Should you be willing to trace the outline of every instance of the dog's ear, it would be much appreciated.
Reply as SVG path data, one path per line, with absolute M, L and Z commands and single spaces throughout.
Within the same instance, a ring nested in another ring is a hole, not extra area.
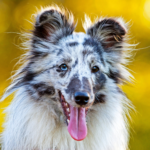
M 48 7 L 50 8 L 43 9 L 36 17 L 36 21 L 34 27 L 33 34 L 36 38 L 37 37 L 48 40 L 56 40 L 62 37 L 63 36 L 67 36 L 71 34 L 74 30 L 75 27 L 73 15 L 71 13 L 67 13 L 63 10 L 62 10 L 58 7 Z M 50 38 L 53 36 L 51 35 L 55 35 L 53 37 L 54 39 Z
M 97 21 L 89 26 L 90 25 L 86 25 L 86 30 L 87 34 L 99 40 L 104 48 L 104 50 L 109 51 L 114 49 L 114 48 L 119 46 L 120 47 L 122 42 L 124 41 L 124 38 L 127 32 L 126 24 L 125 24 L 121 18 L 117 19 L 113 18 L 105 18 Z M 87 19 L 86 22 L 88 22 Z
M 105 18 L 95 21 L 95 23 L 92 23 L 90 19 L 86 16 L 84 26 L 85 29 L 87 34 L 96 39 L 102 46 L 104 50 L 105 58 L 107 64 L 106 71 L 109 77 L 113 79 L 118 83 L 122 80 L 129 81 L 129 77 L 131 77 L 131 74 L 127 71 L 123 65 L 127 65 L 130 60 L 129 57 L 131 56 L 132 46 L 137 46 L 134 44 L 128 44 L 127 41 L 127 24 L 121 19 L 123 18 Z

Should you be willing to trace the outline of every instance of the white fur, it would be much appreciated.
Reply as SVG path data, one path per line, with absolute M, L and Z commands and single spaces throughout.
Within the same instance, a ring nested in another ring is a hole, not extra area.
M 3 140 L 4 144 L 2 150 L 55 150 L 55 146 L 59 150 L 127 150 L 128 134 L 126 126 L 127 124 L 125 116 L 125 112 L 126 106 L 124 108 L 124 103 L 127 104 L 126 98 L 121 95 L 116 95 L 111 86 L 114 83 L 109 83 L 112 81 L 108 81 L 109 89 L 102 91 L 110 93 L 107 98 L 108 100 L 107 104 L 98 104 L 97 106 L 92 108 L 88 115 L 87 122 L 88 120 L 88 134 L 85 140 L 78 142 L 73 140 L 68 133 L 66 124 L 62 124 L 63 117 L 62 113 L 58 115 L 57 109 L 55 104 L 50 101 L 42 102 L 31 101 L 28 97 L 27 93 L 22 88 L 18 90 L 12 104 L 8 107 L 6 111 L 8 120 L 5 124 L 5 128 L 8 128 L 3 133 Z
M 96 39 L 96 42 L 100 42 L 107 38 L 106 33 L 111 31 L 102 30 L 98 27 L 99 33 L 95 32 L 97 36 L 93 37 L 84 33 L 74 33 L 70 34 L 64 27 L 64 23 L 59 13 L 55 12 L 55 17 L 47 15 L 49 19 L 40 22 L 40 18 L 44 10 L 55 9 L 59 12 L 61 12 L 60 8 L 49 7 L 51 8 L 42 9 L 38 15 L 36 15 L 36 22 L 39 26 L 47 21 L 52 24 L 52 26 L 56 25 L 55 31 L 53 31 L 47 27 L 50 33 L 52 32 L 51 36 L 46 39 L 42 39 L 31 34 L 30 40 L 26 43 L 29 50 L 26 55 L 26 62 L 20 70 L 15 74 L 13 82 L 8 88 L 5 95 L 3 96 L 2 101 L 4 99 L 13 92 L 16 91 L 15 96 L 9 107 L 5 110 L 6 114 L 6 121 L 4 125 L 5 129 L 1 136 L 2 150 L 128 150 L 128 143 L 129 139 L 128 128 L 128 122 L 126 117 L 129 113 L 129 108 L 131 104 L 124 94 L 120 92 L 118 86 L 113 79 L 109 77 L 109 71 L 116 72 L 119 70 L 123 80 L 129 81 L 131 75 L 124 66 L 127 62 L 126 58 L 130 57 L 127 52 L 132 49 L 128 48 L 135 45 L 130 45 L 124 42 L 125 41 L 116 44 L 109 53 L 103 48 L 101 48 L 102 54 L 101 54 L 105 61 L 102 63 L 98 52 L 94 51 L 94 46 L 84 46 L 85 39 L 90 38 Z M 73 76 L 78 72 L 78 78 L 81 82 L 83 77 L 85 77 L 89 80 L 89 84 L 91 88 L 91 96 L 90 103 L 93 103 L 94 99 L 93 85 L 97 82 L 95 74 L 92 74 L 90 67 L 95 65 L 98 66 L 106 78 L 106 82 L 103 88 L 97 92 L 106 95 L 106 102 L 95 104 L 90 107 L 86 118 L 87 120 L 88 133 L 86 138 L 82 141 L 78 142 L 72 139 L 67 130 L 67 126 L 65 122 L 65 116 L 60 102 L 58 91 L 61 91 L 67 102 L 72 105 L 76 106 L 74 99 L 64 92 Z M 71 71 L 70 75 L 61 78 L 55 68 L 50 70 L 54 66 L 63 64 L 62 58 L 69 58 L 72 60 L 67 64 L 70 69 L 78 58 L 78 64 Z M 56 92 L 53 96 L 49 95 L 39 96 L 33 85 L 43 82 L 47 85 L 55 87 Z M 30 71 L 38 74 L 30 81 L 23 83 L 23 77 Z M 48 54 L 44 57 L 37 57 L 32 60 L 32 50 L 38 52 L 44 52 Z M 84 63 L 82 54 L 86 47 L 87 51 L 92 51 L 93 53 L 87 57 Z M 84 27 L 88 30 L 93 25 L 89 18 L 86 18 Z M 69 23 L 69 27 L 72 32 L 73 29 L 73 16 L 70 15 Z M 65 45 L 70 42 L 77 42 L 79 46 L 70 47 Z M 33 38 L 39 41 L 35 44 L 33 50 L 32 48 L 32 42 Z M 122 20 L 116 19 L 124 27 L 126 32 L 127 30 Z M 61 55 L 57 56 L 57 52 L 61 49 L 65 52 Z M 119 51 L 123 51 L 123 55 L 121 56 L 113 52 L 117 52 Z M 60 35 L 62 38 L 55 44 L 54 44 Z M 123 44 L 123 48 L 119 48 L 117 47 Z M 30 90 L 34 93 L 30 94 L 27 90 Z M 63 33 L 65 33 L 65 37 L 62 37 Z M 65 15 L 64 10 L 61 14 Z M 52 99 L 54 98 L 58 99 L 55 101 Z M 70 35 L 66 36 L 67 32 Z M 28 64 L 29 66 L 25 68 Z

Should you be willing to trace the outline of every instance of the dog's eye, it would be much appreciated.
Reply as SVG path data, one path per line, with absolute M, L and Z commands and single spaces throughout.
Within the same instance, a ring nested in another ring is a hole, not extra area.
M 92 73 L 95 73 L 99 71 L 99 67 L 95 66 L 93 66 L 92 69 Z
M 63 64 L 59 66 L 61 70 L 66 71 L 68 70 L 68 68 L 66 64 Z

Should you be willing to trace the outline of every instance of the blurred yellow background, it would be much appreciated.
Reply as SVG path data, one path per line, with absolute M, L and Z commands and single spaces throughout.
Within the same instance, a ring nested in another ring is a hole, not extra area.
M 131 43 L 140 43 L 136 48 L 142 50 L 138 50 L 135 56 L 133 61 L 129 67 L 132 71 L 135 78 L 135 83 L 131 85 L 125 85 L 123 88 L 126 93 L 133 103 L 136 109 L 136 113 L 132 115 L 133 120 L 131 124 L 131 131 L 130 150 L 150 150 L 150 0 L 85 0 L 25 0 L 0 0 L 0 95 L 2 95 L 3 91 L 9 84 L 11 80 L 6 80 L 11 77 L 12 71 L 18 67 L 13 67 L 19 59 L 20 55 L 24 53 L 23 51 L 19 49 L 19 44 L 22 42 L 18 33 L 23 30 L 27 31 L 32 29 L 31 18 L 31 14 L 36 13 L 36 8 L 40 8 L 40 6 L 47 6 L 55 3 L 59 5 L 62 5 L 69 10 L 73 12 L 76 20 L 78 19 L 78 25 L 76 31 L 84 31 L 82 27 L 82 20 L 84 20 L 84 13 L 88 14 L 92 19 L 98 16 L 119 17 L 119 16 L 123 17 L 126 21 L 130 21 L 131 26 L 130 29 Z M 11 98 L 7 98 L 4 102 L 0 103 L 0 132 L 2 132 L 2 124 L 4 121 L 4 115 L 2 112 L 6 106 L 11 102 Z

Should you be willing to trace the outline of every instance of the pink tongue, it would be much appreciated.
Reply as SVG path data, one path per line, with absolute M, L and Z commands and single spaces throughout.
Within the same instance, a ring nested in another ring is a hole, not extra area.
M 73 139 L 79 141 L 83 140 L 86 137 L 87 133 L 86 119 L 85 108 L 80 108 L 74 107 L 70 105 L 70 121 L 68 127 L 68 131 Z

